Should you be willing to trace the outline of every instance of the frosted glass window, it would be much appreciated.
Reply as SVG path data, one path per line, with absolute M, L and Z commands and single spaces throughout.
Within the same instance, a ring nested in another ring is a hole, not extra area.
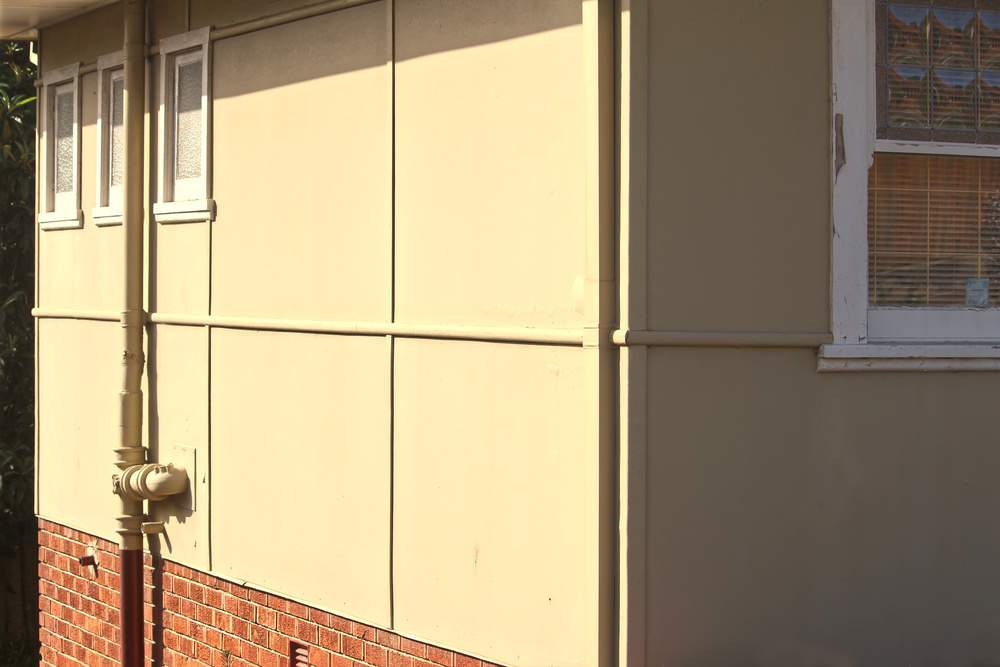
M 201 157 L 202 153 L 202 63 L 200 59 L 192 62 L 178 65 L 176 72 L 176 86 L 175 169 L 175 179 L 180 180 L 200 177 L 202 173 Z
M 54 106 L 54 149 L 53 153 L 54 163 L 54 193 L 69 193 L 73 191 L 74 129 L 74 95 L 71 89 L 62 92 L 57 88 Z
M 122 186 L 124 173 L 124 81 L 121 77 L 111 79 L 111 88 L 109 118 L 110 131 L 108 151 L 109 155 L 109 184 L 113 188 Z
M 1000 12 L 986 9 L 994 4 L 981 0 L 906 0 L 902 3 L 878 0 L 877 10 L 879 23 L 876 46 L 877 108 L 877 134 L 878 138 L 959 143 L 1000 144 L 1000 25 Z
M 210 71 L 209 28 L 205 27 L 185 34 L 172 36 L 161 41 L 160 138 L 162 146 L 158 171 L 160 200 L 154 204 L 154 215 L 159 222 L 197 221 L 200 214 L 205 213 L 205 220 L 211 219 L 215 207 L 210 194 L 211 164 L 209 133 L 211 110 L 209 94 L 211 75 Z
M 68 228 L 78 226 L 79 218 L 79 176 L 77 163 L 79 158 L 78 135 L 78 107 L 76 66 L 52 71 L 47 78 L 42 93 L 40 138 L 41 142 L 40 164 L 43 177 L 39 215 L 39 223 L 58 223 L 54 228 Z

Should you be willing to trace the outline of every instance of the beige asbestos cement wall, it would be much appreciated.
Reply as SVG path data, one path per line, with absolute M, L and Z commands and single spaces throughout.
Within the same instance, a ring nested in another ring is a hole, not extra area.
M 169 321 L 149 325 L 146 423 L 152 456 L 182 462 L 194 471 L 190 493 L 150 509 L 167 531 L 152 543 L 165 557 L 410 636 L 506 664 L 590 667 L 610 654 L 608 541 L 597 514 L 613 500 L 599 486 L 610 450 L 583 416 L 593 408 L 594 352 L 581 346 L 594 295 L 588 282 L 587 144 L 597 134 L 586 113 L 587 40 L 582 0 L 522 0 L 502 4 L 464 0 L 382 0 L 212 42 L 212 193 L 218 213 L 213 223 L 146 224 L 149 311 Z M 40 311 L 88 311 L 93 318 L 39 319 L 39 513 L 55 521 L 110 538 L 117 504 L 110 492 L 120 365 L 121 228 L 93 225 L 98 75 L 82 76 L 83 229 L 40 232 Z M 116 4 L 42 31 L 43 70 L 120 49 L 121 10 Z M 219 27 L 310 3 L 193 1 L 149 3 L 151 34 L 157 39 L 207 25 Z M 212 318 L 253 318 L 305 327 L 340 326 L 340 334 L 233 327 Z M 156 201 L 156 146 L 147 145 L 148 200 Z M 158 106 L 158 56 L 149 69 L 150 103 Z M 156 114 L 148 118 L 148 136 L 157 137 Z
M 1000 547 L 994 516 L 998 504 L 995 402 L 1000 382 L 996 373 L 817 373 L 815 349 L 650 348 L 647 397 L 646 646 L 647 665 L 718 667 L 730 665 L 856 667 L 914 664 L 961 666 L 994 664 L 1000 655 L 1000 582 L 994 566 Z M 651 328 L 675 331 L 796 333 L 829 331 L 830 194 L 829 3 L 824 0 L 735 1 L 718 3 L 650 2 L 648 291 Z

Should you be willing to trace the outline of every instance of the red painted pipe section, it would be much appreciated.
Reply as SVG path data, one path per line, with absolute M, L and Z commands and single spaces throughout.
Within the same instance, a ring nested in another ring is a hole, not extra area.
M 143 605 L 143 550 L 121 550 L 120 555 L 120 603 L 121 625 L 121 667 L 143 667 L 144 660 Z

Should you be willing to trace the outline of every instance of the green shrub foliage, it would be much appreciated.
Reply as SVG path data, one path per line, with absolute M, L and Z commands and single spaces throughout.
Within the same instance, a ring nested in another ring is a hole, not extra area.
M 24 42 L 2 43 L 0 62 L 0 247 L 0 556 L 3 549 L 16 545 L 25 523 L 33 518 L 33 431 L 34 427 L 33 324 L 30 309 L 33 302 L 34 276 L 34 165 L 36 112 L 35 67 L 29 60 L 29 44 Z
M 33 510 L 34 428 L 34 331 L 30 309 L 34 299 L 34 175 L 36 114 L 35 67 L 30 60 L 30 43 L 0 41 L 0 567 L 0 648 L 0 663 L 12 665 L 31 664 L 35 661 L 36 613 L 35 545 L 36 534 Z

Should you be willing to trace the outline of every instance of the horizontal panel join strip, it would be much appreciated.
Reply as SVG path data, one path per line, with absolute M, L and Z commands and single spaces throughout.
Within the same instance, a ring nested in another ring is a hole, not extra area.
M 474 326 L 385 322 L 352 322 L 274 319 L 204 315 L 190 315 L 151 313 L 148 320 L 153 324 L 212 327 L 229 329 L 376 336 L 391 335 L 406 338 L 419 338 L 528 343 L 581 346 L 590 338 L 585 328 L 551 328 Z M 609 339 L 617 346 L 633 345 L 687 347 L 766 347 L 813 348 L 832 342 L 832 334 L 824 332 L 694 332 L 643 330 L 614 330 Z M 119 314 L 108 311 L 98 311 L 34 308 L 31 313 L 39 319 L 70 319 L 100 321 L 120 321 Z
M 394 322 L 348 322 L 313 320 L 296 320 L 200 315 L 188 315 L 153 313 L 149 315 L 149 322 L 156 324 L 268 331 L 377 336 L 390 335 L 409 338 L 419 338 L 527 343 L 583 346 L 586 334 L 582 328 L 552 328 L 473 326 L 430 324 L 410 324 Z M 31 311 L 35 317 L 46 319 L 70 319 L 104 321 L 119 321 L 119 315 L 112 312 L 35 308 Z
M 785 348 L 815 348 L 833 341 L 832 334 L 824 332 L 806 332 L 802 333 L 784 332 L 711 332 L 644 330 L 616 330 L 612 336 L 612 343 L 621 346 L 641 345 L 650 346 L 689 347 L 762 347 Z

